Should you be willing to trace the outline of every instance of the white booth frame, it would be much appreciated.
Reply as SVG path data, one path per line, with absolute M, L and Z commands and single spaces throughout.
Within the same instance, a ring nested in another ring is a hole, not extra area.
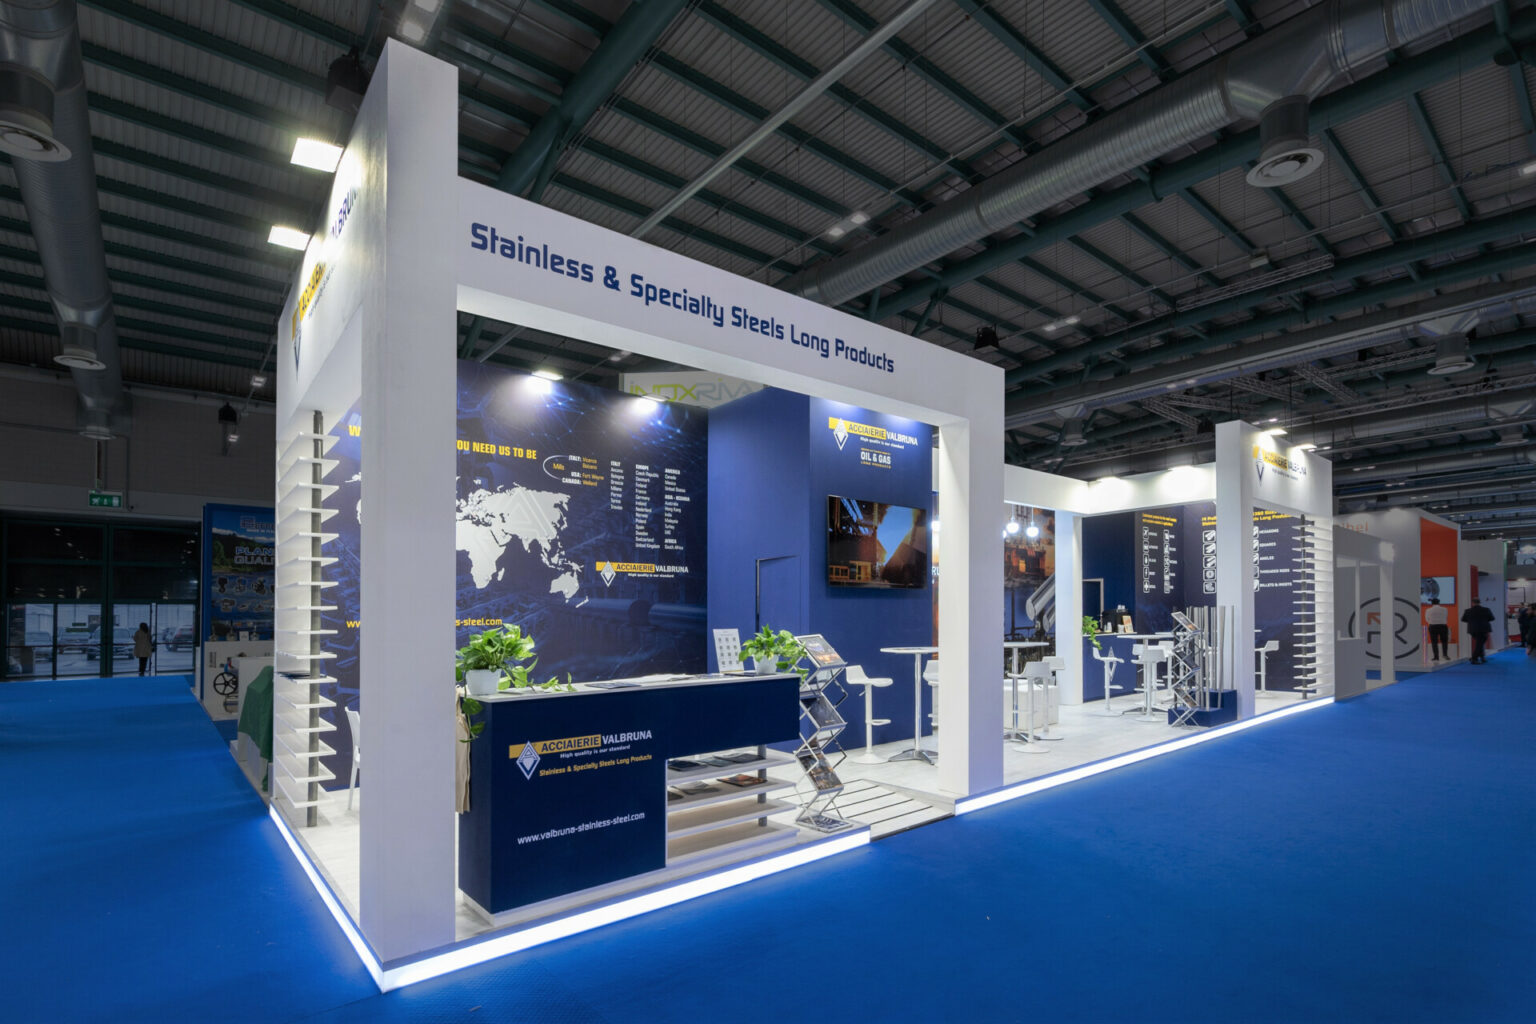
M 361 815 L 356 922 L 313 864 L 302 834 L 274 808 L 274 819 L 381 988 L 391 988 L 755 877 L 854 844 L 824 843 L 679 884 L 672 889 L 469 943 L 455 943 L 454 734 L 447 674 L 454 652 L 455 317 L 461 311 L 522 324 L 661 359 L 927 422 L 937 428 L 936 476 L 945 526 L 937 543 L 942 564 L 939 639 L 947 679 L 969 682 L 939 688 L 940 715 L 947 724 L 938 784 L 956 796 L 987 791 L 1002 783 L 992 673 L 1002 629 L 1002 544 L 994 523 L 1003 501 L 1003 370 L 456 176 L 457 76 L 452 66 L 391 40 L 381 57 L 334 182 L 326 232 L 315 235 L 281 321 L 278 340 L 279 447 L 319 409 L 330 423 L 360 397 L 364 431 L 361 498 L 360 672 L 366 687 L 368 762 L 366 809 Z M 631 274 L 788 326 L 786 336 L 764 336 L 630 295 Z M 591 265 L 593 280 L 558 274 L 474 246 L 478 224 Z M 862 355 L 857 361 L 790 341 L 808 333 Z M 610 267 L 621 288 L 603 286 Z

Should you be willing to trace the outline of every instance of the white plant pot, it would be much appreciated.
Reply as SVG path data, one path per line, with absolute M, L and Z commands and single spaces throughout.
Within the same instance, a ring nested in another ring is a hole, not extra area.
M 774 656 L 768 658 L 754 657 L 754 670 L 756 674 L 761 675 L 771 674 L 777 671 L 778 657 Z
M 498 686 L 502 673 L 498 670 L 466 670 L 465 675 L 465 683 L 469 695 L 477 697 L 495 695 L 498 691 Z

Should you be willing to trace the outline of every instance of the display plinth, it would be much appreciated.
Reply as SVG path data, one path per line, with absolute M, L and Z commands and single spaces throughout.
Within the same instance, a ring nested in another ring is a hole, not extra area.
M 706 677 L 618 689 L 578 689 L 575 693 L 482 698 L 484 730 L 472 743 L 470 810 L 459 817 L 459 887 L 477 908 L 491 916 L 691 862 L 711 866 L 795 841 L 795 830 L 767 824 L 766 816 L 791 808 L 766 796 L 780 787 L 760 773 L 785 759 L 763 745 L 798 740 L 799 679 L 791 674 L 760 677 Z M 742 747 L 741 761 L 668 769 L 669 759 Z M 737 788 L 718 779 L 754 773 L 763 782 Z M 668 786 L 691 783 L 699 790 L 669 799 Z

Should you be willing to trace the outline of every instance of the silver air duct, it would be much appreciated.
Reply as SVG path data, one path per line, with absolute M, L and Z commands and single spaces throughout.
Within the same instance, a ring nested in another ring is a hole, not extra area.
M 111 293 L 106 269 L 75 2 L 71 0 L 5 0 L 0 3 L 0 148 L 10 155 L 60 331 L 62 348 L 55 361 L 70 368 L 78 396 L 79 430 L 88 437 L 104 439 L 126 432 L 128 403 L 123 391 Z
M 1319 168 L 1324 160 L 1322 151 L 1310 145 L 1308 129 L 1308 96 L 1289 96 L 1275 102 L 1264 111 L 1260 120 L 1260 154 L 1258 162 L 1246 175 L 1246 180 L 1251 186 L 1272 188 L 1290 184 L 1305 178 Z
M 1129 173 L 1180 146 L 1199 141 L 1241 120 L 1268 121 L 1265 150 L 1276 176 L 1312 169 L 1316 161 L 1285 158 L 1309 147 L 1296 145 L 1297 133 L 1306 131 L 1301 106 L 1346 74 L 1355 72 L 1387 54 L 1492 6 L 1495 0 L 1328 0 L 1229 52 L 1186 76 L 1127 103 L 1036 154 L 848 254 L 790 277 L 780 287 L 815 301 L 833 306 L 1046 210 L 1118 175 Z

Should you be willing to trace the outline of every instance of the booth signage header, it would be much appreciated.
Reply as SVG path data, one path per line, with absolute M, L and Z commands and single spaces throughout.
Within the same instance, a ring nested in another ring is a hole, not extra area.
M 838 359 L 879 372 L 896 373 L 896 360 L 874 346 L 849 342 L 823 327 L 803 324 L 739 304 L 725 304 L 690 281 L 647 279 L 643 273 L 584 258 L 590 255 L 551 251 L 550 244 L 518 234 L 507 235 L 495 226 L 475 221 L 469 225 L 469 249 L 524 267 L 540 270 L 624 295 L 645 307 L 658 306 L 704 321 L 717 329 L 754 334 L 805 349 L 823 359 Z

